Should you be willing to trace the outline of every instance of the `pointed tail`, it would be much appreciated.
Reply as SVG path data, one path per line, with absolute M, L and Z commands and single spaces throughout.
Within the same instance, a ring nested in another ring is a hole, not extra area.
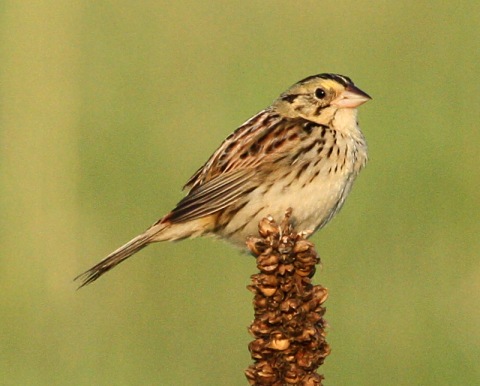
M 81 282 L 79 289 L 91 283 L 110 270 L 131 256 L 147 246 L 149 244 L 154 241 L 153 238 L 167 226 L 160 223 L 153 226 L 144 233 L 136 237 L 110 254 L 97 264 L 88 270 L 76 277 L 74 280 L 80 280 Z

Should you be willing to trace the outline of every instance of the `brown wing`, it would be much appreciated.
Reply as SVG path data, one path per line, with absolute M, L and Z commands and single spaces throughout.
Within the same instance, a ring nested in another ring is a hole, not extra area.
M 166 218 L 171 222 L 183 222 L 204 217 L 219 211 L 234 203 L 239 197 L 253 190 L 258 184 L 258 176 L 253 168 L 242 169 L 219 175 L 211 180 L 191 190 L 187 196 L 181 200 Z
M 259 139 L 267 134 L 281 123 L 281 117 L 268 109 L 262 111 L 250 119 L 228 136 L 209 159 L 185 184 L 184 189 L 193 189 L 222 174 L 237 169 L 251 167 L 262 161 L 260 153 Z
M 174 222 L 183 222 L 203 217 L 219 211 L 232 204 L 242 196 L 255 189 L 278 162 L 289 157 L 293 159 L 295 155 L 290 151 L 301 139 L 306 132 L 304 126 L 307 122 L 294 121 L 283 118 L 271 110 L 267 109 L 254 116 L 224 140 L 219 148 L 202 167 L 189 179 L 184 188 L 190 189 L 188 195 L 182 199 L 165 219 Z

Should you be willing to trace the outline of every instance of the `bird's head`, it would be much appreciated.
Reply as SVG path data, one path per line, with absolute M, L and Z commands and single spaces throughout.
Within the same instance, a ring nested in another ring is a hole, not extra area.
M 356 108 L 371 99 L 370 96 L 355 86 L 349 77 L 333 74 L 320 74 L 305 78 L 291 87 L 274 102 L 273 107 L 282 115 L 293 119 L 298 118 L 302 118 L 323 125 L 329 125 L 336 113 L 340 109 L 350 109 L 352 114 L 356 117 Z

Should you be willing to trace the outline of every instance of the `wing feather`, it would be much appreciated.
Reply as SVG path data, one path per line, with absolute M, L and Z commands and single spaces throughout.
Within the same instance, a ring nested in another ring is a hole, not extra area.
M 213 179 L 191 190 L 187 196 L 181 200 L 168 216 L 168 220 L 174 223 L 192 220 L 207 216 L 219 211 L 232 204 L 241 196 L 249 191 L 255 184 L 253 183 L 256 173 L 255 169 L 241 169 L 225 174 L 220 175 Z
M 226 138 L 220 146 L 208 160 L 185 184 L 184 189 L 193 189 L 218 176 L 224 173 L 228 173 L 234 170 L 251 167 L 257 164 L 263 160 L 262 153 L 258 151 L 253 151 L 252 145 L 258 142 L 259 139 L 271 132 L 274 127 L 280 124 L 281 120 L 280 116 L 267 109 L 260 112 L 247 121 Z
M 303 127 L 308 121 L 289 120 L 268 109 L 262 111 L 246 122 L 225 139 L 218 149 L 203 166 L 189 179 L 184 188 L 191 190 L 164 219 L 173 222 L 182 222 L 196 219 L 213 214 L 233 204 L 240 198 L 255 188 L 269 172 L 279 166 L 278 162 L 290 162 L 286 159 L 296 156 L 291 151 L 301 140 L 302 136 L 307 135 Z

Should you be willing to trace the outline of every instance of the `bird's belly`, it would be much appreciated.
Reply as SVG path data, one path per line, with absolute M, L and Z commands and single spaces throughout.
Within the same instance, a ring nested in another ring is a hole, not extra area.
M 297 231 L 314 231 L 324 226 L 335 214 L 341 207 L 351 187 L 355 173 L 328 173 L 324 168 L 324 174 L 306 171 L 301 177 L 290 179 L 273 175 L 248 196 L 248 201 L 243 208 L 236 213 L 219 233 L 220 237 L 224 237 L 237 244 L 244 247 L 247 236 L 258 235 L 258 224 L 261 219 L 267 216 L 272 216 L 277 222 L 282 220 L 288 208 L 292 208 L 292 221 Z

